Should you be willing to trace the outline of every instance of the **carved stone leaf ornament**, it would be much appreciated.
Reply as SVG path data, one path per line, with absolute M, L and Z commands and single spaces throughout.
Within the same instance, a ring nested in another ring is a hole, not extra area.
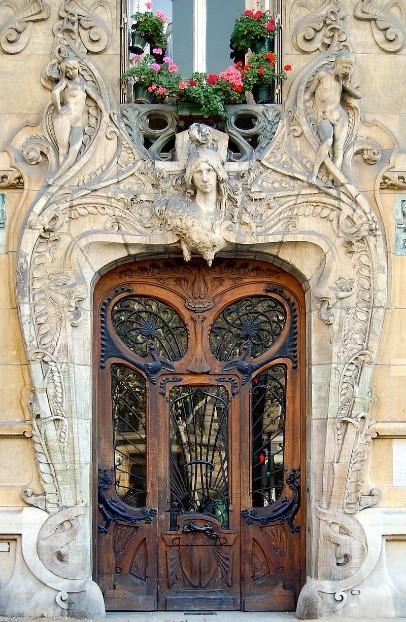
M 50 13 L 50 8 L 48 3 L 44 0 L 28 0 L 21 2 L 14 0 L 0 0 L 0 48 L 4 53 L 15 54 L 24 50 L 30 39 L 33 22 L 48 20 Z
M 402 50 L 405 44 L 406 38 L 406 10 L 404 2 L 400 0 L 390 0 L 379 3 L 375 0 L 358 0 L 355 5 L 354 10 L 354 17 L 359 20 L 369 22 L 374 39 L 378 46 L 385 51 L 391 53 L 396 53 Z

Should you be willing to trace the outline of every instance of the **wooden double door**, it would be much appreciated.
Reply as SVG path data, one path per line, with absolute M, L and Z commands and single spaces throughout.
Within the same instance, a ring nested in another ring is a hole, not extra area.
M 293 610 L 303 581 L 304 519 L 301 502 L 304 477 L 302 396 L 303 374 L 303 293 L 294 278 L 265 262 L 217 259 L 210 269 L 202 261 L 152 260 L 123 265 L 101 278 L 95 289 L 95 433 L 96 437 L 95 476 L 95 576 L 105 596 L 107 610 Z

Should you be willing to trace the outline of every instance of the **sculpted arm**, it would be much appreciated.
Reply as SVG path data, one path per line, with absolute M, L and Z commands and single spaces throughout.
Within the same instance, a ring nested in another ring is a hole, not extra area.
M 51 93 L 51 100 L 57 112 L 60 112 L 61 108 L 61 95 L 67 84 L 65 78 L 61 79 L 58 83 L 53 89 Z
M 320 82 L 321 78 L 321 74 L 319 73 L 314 76 L 310 87 L 304 97 L 305 101 L 310 101 L 314 94 Z
M 361 94 L 354 88 L 353 88 L 349 82 L 343 82 L 342 87 L 344 94 L 346 94 L 356 99 L 361 99 Z

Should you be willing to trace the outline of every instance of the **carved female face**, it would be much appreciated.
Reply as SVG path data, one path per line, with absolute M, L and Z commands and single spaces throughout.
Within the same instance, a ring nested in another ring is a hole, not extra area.
M 200 160 L 197 165 L 193 172 L 192 179 L 193 183 L 198 191 L 205 193 L 209 193 L 216 189 L 217 181 L 217 174 L 213 167 L 206 161 Z
M 77 78 L 79 74 L 79 66 L 76 62 L 72 61 L 65 64 L 65 75 L 68 79 L 73 80 Z

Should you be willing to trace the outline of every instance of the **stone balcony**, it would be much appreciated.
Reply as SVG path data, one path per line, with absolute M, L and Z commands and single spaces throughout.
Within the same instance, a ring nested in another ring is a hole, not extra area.
M 178 115 L 176 105 L 162 105 L 143 103 L 121 104 L 121 116 L 128 133 L 137 148 L 148 157 L 154 160 L 171 161 L 175 160 L 175 138 L 177 133 L 187 129 L 192 123 L 200 122 L 225 132 L 229 135 L 228 155 L 227 160 L 231 162 L 247 162 L 260 156 L 265 148 L 272 140 L 276 132 L 280 118 L 282 106 L 278 104 L 257 104 L 253 105 L 245 104 L 227 106 L 227 116 L 226 120 L 189 115 L 191 116 Z

